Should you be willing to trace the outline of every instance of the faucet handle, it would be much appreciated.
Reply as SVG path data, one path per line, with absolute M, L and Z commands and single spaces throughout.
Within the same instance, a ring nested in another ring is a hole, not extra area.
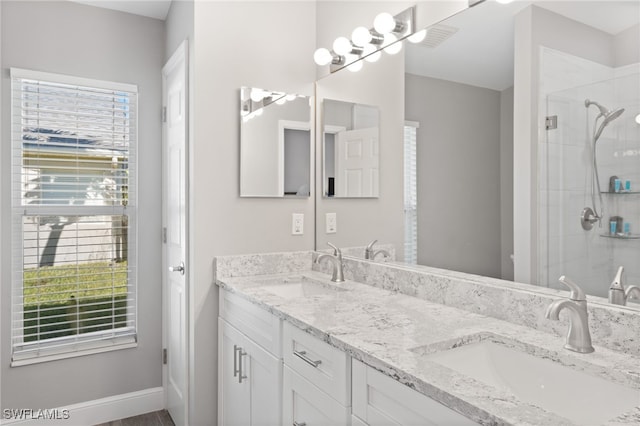
M 332 248 L 334 249 L 334 256 L 336 256 L 339 258 L 343 257 L 342 256 L 341 250 L 331 243 L 328 242 L 327 244 Z
M 622 278 L 624 270 L 624 266 L 619 266 L 619 267 L 616 274 L 614 279 L 611 284 L 610 288 L 614 289 L 623 289 L 623 280 Z
M 580 286 L 565 276 L 564 275 L 559 278 L 559 282 L 563 283 L 566 286 L 571 290 L 570 295 L 570 299 L 576 301 L 586 301 L 586 297 L 584 291 L 580 287 Z
M 366 250 L 372 251 L 370 250 L 372 250 L 374 245 L 377 241 L 377 239 L 372 241 L 366 246 Z

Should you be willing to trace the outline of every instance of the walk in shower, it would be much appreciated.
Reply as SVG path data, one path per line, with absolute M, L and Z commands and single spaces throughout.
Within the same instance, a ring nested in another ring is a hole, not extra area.
M 539 166 L 538 195 L 539 203 L 538 280 L 541 285 L 558 288 L 557 278 L 562 275 L 568 276 L 583 287 L 588 294 L 606 297 L 609 287 L 619 265 L 625 266 L 625 280 L 627 284 L 640 284 L 640 67 L 636 65 L 613 69 L 571 58 L 575 66 L 580 61 L 580 66 L 595 82 L 553 92 L 546 96 L 545 102 L 548 127 L 539 141 Z

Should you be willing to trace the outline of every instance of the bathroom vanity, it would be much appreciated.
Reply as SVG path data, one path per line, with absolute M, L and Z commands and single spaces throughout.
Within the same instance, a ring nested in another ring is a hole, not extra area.
M 218 257 L 216 261 L 216 281 L 220 288 L 219 349 L 219 424 L 351 425 L 400 424 L 406 425 L 445 424 L 582 425 L 586 424 L 631 425 L 640 423 L 640 364 L 637 327 L 624 309 L 599 306 L 590 307 L 591 321 L 613 320 L 605 327 L 591 326 L 595 353 L 578 355 L 563 348 L 567 322 L 544 320 L 544 309 L 549 302 L 568 293 L 549 289 L 549 297 L 539 293 L 528 293 L 522 288 L 492 285 L 491 280 L 442 270 L 406 268 L 345 257 L 345 283 L 332 283 L 324 266 L 313 263 L 314 252 Z M 428 298 L 448 294 L 438 303 Z M 498 319 L 508 311 L 513 320 Z M 457 302 L 468 308 L 453 307 Z

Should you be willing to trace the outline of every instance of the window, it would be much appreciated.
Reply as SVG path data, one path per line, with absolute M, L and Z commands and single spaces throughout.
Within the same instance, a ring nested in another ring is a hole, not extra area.
M 12 69 L 12 297 L 12 366 L 136 345 L 136 156 L 137 90 L 136 86 L 16 69 Z
M 417 229 L 417 153 L 416 148 L 418 123 L 414 122 L 405 122 L 404 133 L 404 213 L 405 233 L 404 256 L 404 262 L 415 264 L 417 263 L 418 242 Z

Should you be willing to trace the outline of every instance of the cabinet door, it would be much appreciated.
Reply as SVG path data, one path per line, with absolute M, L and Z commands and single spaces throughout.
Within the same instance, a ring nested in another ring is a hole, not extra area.
M 350 417 L 349 409 L 343 406 L 315 386 L 310 382 L 285 365 L 283 374 L 284 378 L 283 390 L 283 424 L 287 426 L 293 425 L 296 426 L 325 426 L 329 425 L 333 426 L 348 425 Z
M 413 426 L 449 425 L 454 426 L 472 426 L 478 424 L 430 398 L 373 369 L 358 361 L 352 360 L 352 404 L 353 414 L 363 420 L 370 426 L 388 426 L 392 425 Z
M 259 425 L 263 426 L 280 425 L 281 417 L 282 363 L 224 320 L 219 318 L 219 332 L 221 336 L 221 357 L 219 377 L 221 382 L 219 399 L 221 403 L 222 412 L 219 421 L 220 425 L 229 426 L 236 425 L 240 426 Z
M 243 379 L 241 384 L 238 374 L 239 373 L 238 360 L 238 348 L 242 348 L 244 341 L 244 337 L 236 330 L 222 319 L 219 319 L 219 385 L 218 389 L 219 407 L 219 424 L 227 426 L 245 426 L 251 424 L 250 399 L 250 382 Z
M 243 344 L 248 355 L 242 357 L 242 373 L 248 377 L 242 380 L 248 380 L 250 384 L 251 414 L 251 425 L 256 426 L 277 426 L 281 425 L 282 401 L 282 361 L 269 353 L 252 341 L 248 340 Z

